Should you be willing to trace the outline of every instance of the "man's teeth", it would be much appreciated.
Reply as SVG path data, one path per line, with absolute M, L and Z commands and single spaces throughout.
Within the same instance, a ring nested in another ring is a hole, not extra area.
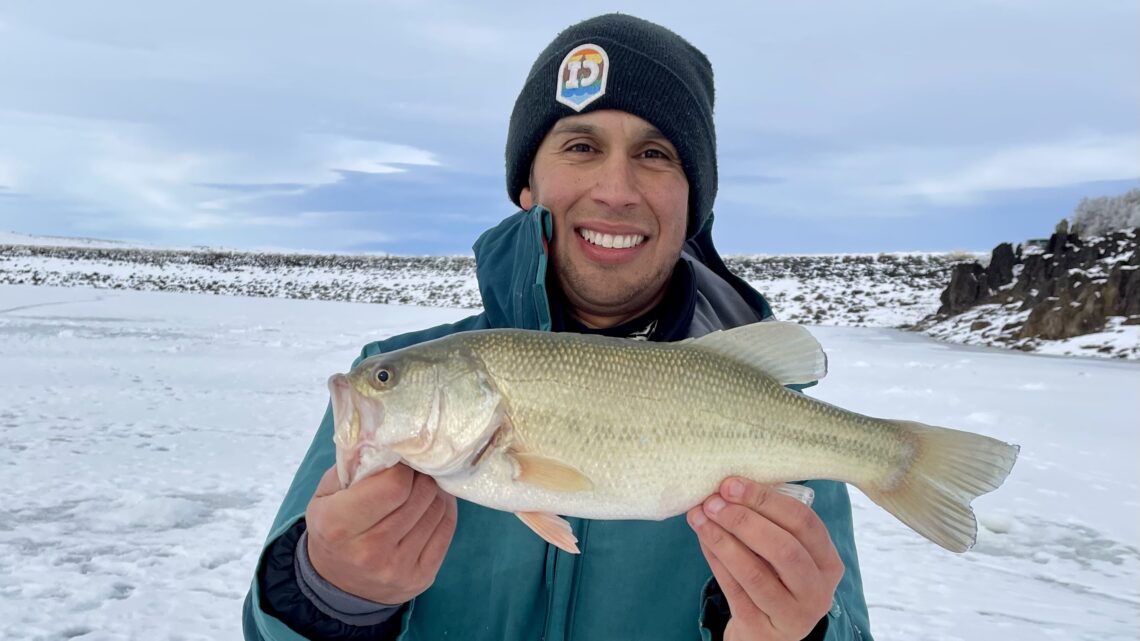
M 641 244 L 645 240 L 645 236 L 641 235 L 619 235 L 605 234 L 580 227 L 579 233 L 586 240 L 592 244 L 608 248 L 630 248 Z

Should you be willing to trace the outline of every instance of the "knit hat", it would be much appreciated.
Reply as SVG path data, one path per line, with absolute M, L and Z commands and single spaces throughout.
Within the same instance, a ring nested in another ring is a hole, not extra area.
M 702 52 L 675 33 L 659 25 L 629 15 L 609 14 L 582 21 L 562 31 L 536 60 L 517 99 L 510 119 L 506 150 L 506 176 L 508 196 L 518 205 L 522 189 L 528 186 L 531 164 L 544 137 L 559 118 L 602 109 L 616 109 L 641 117 L 659 129 L 678 151 L 689 186 L 689 237 L 696 233 L 710 216 L 717 189 L 716 143 L 713 118 L 714 88 L 712 66 Z

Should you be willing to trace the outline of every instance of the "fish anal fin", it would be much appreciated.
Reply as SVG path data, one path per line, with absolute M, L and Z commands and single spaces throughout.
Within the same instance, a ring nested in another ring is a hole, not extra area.
M 560 460 L 534 453 L 512 448 L 508 453 L 516 463 L 516 471 L 515 480 L 550 490 L 568 492 L 579 492 L 593 489 L 593 482 L 576 468 Z
M 814 500 L 815 493 L 813 489 L 805 485 L 789 483 L 784 483 L 775 486 L 774 489 L 777 493 L 785 495 L 795 499 L 810 507 Z
M 579 554 L 580 552 L 577 546 L 577 540 L 569 523 L 564 519 L 554 514 L 542 512 L 515 512 L 519 519 L 544 540 L 560 549 L 572 554 Z
M 726 330 L 713 332 L 692 340 L 692 345 L 761 370 L 783 385 L 812 383 L 827 375 L 827 359 L 821 345 L 804 326 L 792 322 L 763 321 Z

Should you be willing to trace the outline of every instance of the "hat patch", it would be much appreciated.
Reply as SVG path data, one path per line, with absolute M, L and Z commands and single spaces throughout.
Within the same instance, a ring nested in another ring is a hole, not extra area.
M 579 112 L 591 103 L 605 95 L 609 66 L 609 56 L 602 47 L 592 44 L 583 44 L 571 50 L 563 60 L 559 68 L 556 86 L 556 100 Z

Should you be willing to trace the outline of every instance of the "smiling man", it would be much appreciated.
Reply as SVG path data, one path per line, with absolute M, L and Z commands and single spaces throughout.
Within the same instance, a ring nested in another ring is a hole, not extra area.
M 808 481 L 817 496 L 811 508 L 748 480 L 731 478 L 685 516 L 659 522 L 570 520 L 582 554 L 570 555 L 534 536 L 516 517 L 449 497 L 428 477 L 399 464 L 341 491 L 336 479 L 331 414 L 327 413 L 274 522 L 244 609 L 246 639 L 533 639 L 774 640 L 870 638 L 845 485 L 827 481 Z M 459 331 L 501 327 L 594 333 L 651 341 L 674 341 L 773 317 L 766 300 L 726 268 L 711 242 L 712 206 L 717 187 L 712 69 L 704 54 L 676 34 L 642 19 L 613 14 L 582 21 L 559 34 L 535 62 L 514 107 L 506 147 L 507 194 L 523 209 L 482 235 L 474 246 L 484 311 L 463 321 L 369 344 L 362 358 Z

